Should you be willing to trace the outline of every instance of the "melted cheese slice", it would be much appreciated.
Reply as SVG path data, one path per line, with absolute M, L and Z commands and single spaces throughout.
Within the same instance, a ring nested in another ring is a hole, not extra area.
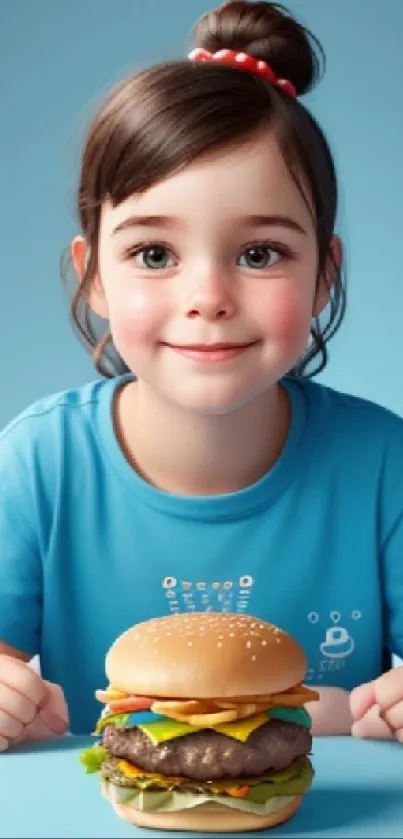
M 123 774 L 129 779 L 142 778 L 147 778 L 149 782 L 155 782 L 160 787 L 167 788 L 175 784 L 179 784 L 185 779 L 179 776 L 166 776 L 155 773 L 147 773 L 124 759 L 118 761 L 118 767 Z
M 153 723 L 145 724 L 140 724 L 138 727 L 147 735 L 154 745 L 201 730 L 199 725 L 198 727 L 174 721 L 167 718 Z M 214 725 L 214 730 L 222 734 L 232 737 L 241 742 L 246 742 L 251 733 L 268 721 L 268 714 L 260 714 L 246 719 L 218 725 Z

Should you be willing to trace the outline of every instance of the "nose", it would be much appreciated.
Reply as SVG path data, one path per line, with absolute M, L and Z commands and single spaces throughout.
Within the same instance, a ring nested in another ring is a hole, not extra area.
M 236 310 L 236 305 L 234 297 L 234 290 L 227 274 L 216 265 L 201 267 L 197 270 L 197 276 L 193 278 L 191 289 L 186 301 L 186 317 L 190 319 L 202 318 L 208 321 L 214 321 L 220 319 L 225 320 L 233 317 Z

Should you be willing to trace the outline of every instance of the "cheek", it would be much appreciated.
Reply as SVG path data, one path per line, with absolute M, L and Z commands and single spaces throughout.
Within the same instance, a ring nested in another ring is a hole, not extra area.
M 268 296 L 265 301 L 260 300 L 260 305 L 256 309 L 256 317 L 264 335 L 269 338 L 275 338 L 280 341 L 289 344 L 298 343 L 302 340 L 306 340 L 306 335 L 311 323 L 311 307 L 310 300 L 306 299 L 302 294 L 298 294 L 294 288 L 283 288 Z
M 112 302 L 109 308 L 110 325 L 115 345 L 125 347 L 146 343 L 158 335 L 160 328 L 167 316 L 167 306 L 162 295 L 151 293 L 149 289 L 138 288 L 132 290 L 129 296 L 124 295 L 120 298 Z

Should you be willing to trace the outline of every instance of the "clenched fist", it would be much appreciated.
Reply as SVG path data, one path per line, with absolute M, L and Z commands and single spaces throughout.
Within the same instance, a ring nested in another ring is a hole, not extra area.
M 59 686 L 44 680 L 27 664 L 8 655 L 0 654 L 0 752 L 4 751 L 13 746 L 29 740 L 40 740 L 53 738 L 65 733 L 69 725 L 67 705 L 62 690 Z

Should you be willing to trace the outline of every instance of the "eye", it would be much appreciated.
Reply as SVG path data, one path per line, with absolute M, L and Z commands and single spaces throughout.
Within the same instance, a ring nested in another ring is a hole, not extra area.
M 150 244 L 152 245 L 139 247 L 130 251 L 130 256 L 134 257 L 136 263 L 139 267 L 146 268 L 150 270 L 162 270 L 173 266 L 175 262 L 167 247 L 161 244 Z
M 280 251 L 281 250 L 269 245 L 261 244 L 256 244 L 245 249 L 239 258 L 238 264 L 249 269 L 260 270 L 271 267 L 279 261 L 283 255 Z

